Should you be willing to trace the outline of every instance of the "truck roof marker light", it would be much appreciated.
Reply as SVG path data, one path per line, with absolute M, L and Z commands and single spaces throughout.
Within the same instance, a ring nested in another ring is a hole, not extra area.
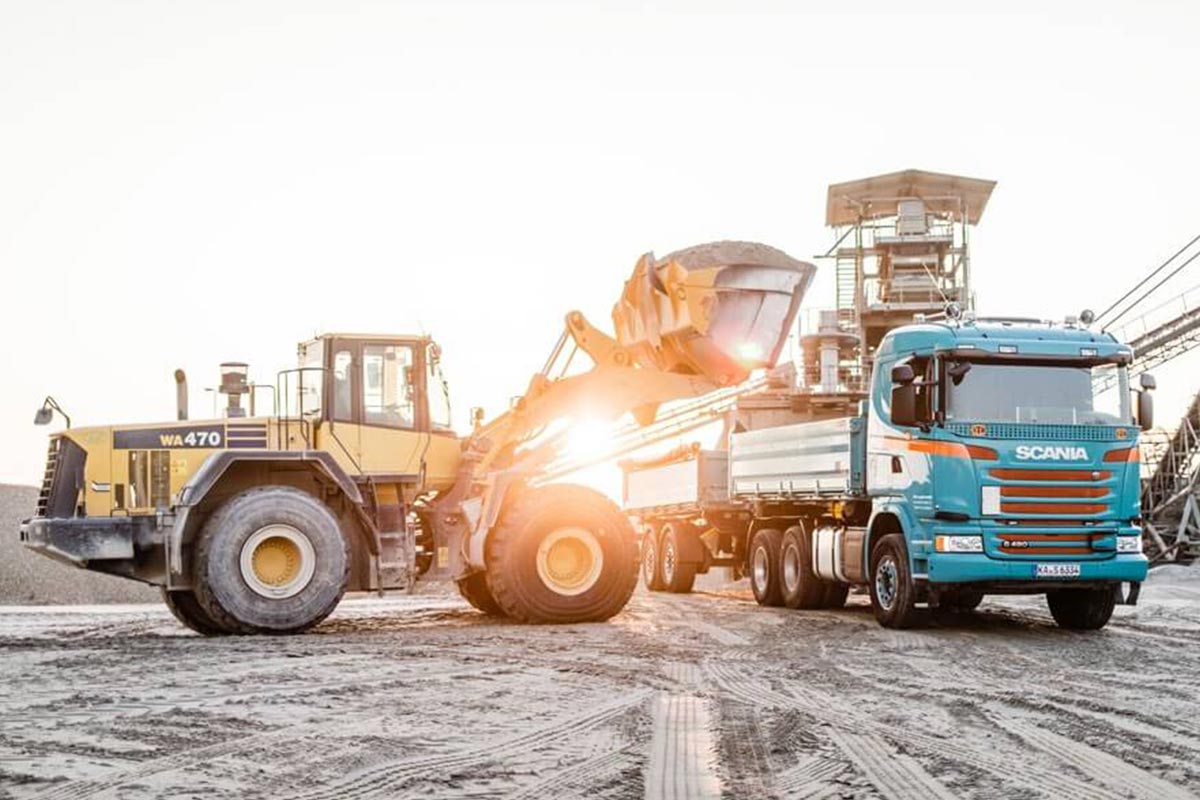
M 1121 448 L 1108 451 L 1103 458 L 1104 463 L 1140 463 L 1140 450 L 1136 447 L 1130 447 L 1128 448 Z
M 998 352 L 1002 354 L 1017 354 L 1019 351 L 1017 345 L 1006 344 L 1002 344 L 998 346 Z
M 1091 347 L 1080 347 L 1080 355 L 1084 357 L 1099 357 L 1099 349 Z

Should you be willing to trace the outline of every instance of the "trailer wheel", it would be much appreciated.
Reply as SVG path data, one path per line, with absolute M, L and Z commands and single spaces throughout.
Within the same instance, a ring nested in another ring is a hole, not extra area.
M 1103 628 L 1111 618 L 1116 602 L 1119 586 L 1100 589 L 1064 589 L 1048 591 L 1046 595 L 1050 611 L 1058 626 L 1065 629 L 1078 630 L 1097 630 Z
M 200 607 L 217 626 L 233 633 L 293 633 L 305 630 L 327 617 L 343 596 L 348 582 L 350 562 L 348 542 L 341 532 L 337 520 L 324 504 L 294 487 L 273 486 L 250 489 L 225 502 L 203 525 L 195 551 L 195 597 Z
M 488 588 L 486 573 L 482 572 L 477 572 L 455 581 L 460 594 L 471 606 L 487 615 L 494 616 L 504 616 L 503 612 Z
M 903 536 L 899 534 L 888 534 L 880 539 L 872 551 L 870 588 L 873 611 L 878 622 L 886 628 L 909 628 L 916 620 L 916 588 L 913 582 Z
M 780 577 L 780 561 L 782 534 L 776 529 L 762 529 L 757 532 L 752 539 L 749 556 L 749 568 L 751 584 L 756 601 L 762 606 L 777 607 L 782 605 L 784 600 Z
M 487 585 L 504 614 L 518 621 L 533 623 L 573 623 L 606 620 L 624 608 L 636 585 L 639 572 L 637 540 L 631 525 L 619 508 L 606 497 L 592 489 L 576 485 L 552 484 L 520 491 L 509 497 L 487 542 Z
M 199 604 L 193 592 L 188 590 L 168 591 L 165 587 L 161 587 L 162 599 L 175 618 L 186 627 L 202 635 L 210 636 L 221 635 L 229 633 L 214 622 L 207 614 Z
M 784 533 L 782 538 L 780 564 L 780 579 L 783 604 L 791 609 L 813 609 L 822 607 L 825 596 L 826 584 L 812 570 L 812 549 L 811 540 L 806 530 L 800 524 L 788 528 Z
M 686 523 L 676 522 L 664 525 L 661 540 L 661 572 L 664 588 L 671 593 L 690 593 L 693 587 L 696 573 L 696 564 L 681 561 L 681 553 L 685 550 L 680 538 L 685 535 L 683 528 Z
M 643 583 L 649 591 L 661 591 L 664 587 L 659 542 L 659 533 L 653 525 L 648 525 L 641 539 L 641 568 Z

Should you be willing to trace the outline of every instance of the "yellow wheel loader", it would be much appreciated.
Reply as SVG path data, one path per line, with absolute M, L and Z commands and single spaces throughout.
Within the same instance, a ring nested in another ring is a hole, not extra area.
M 450 427 L 449 399 L 439 370 L 439 347 L 427 337 L 330 333 L 300 344 L 298 367 L 279 373 L 274 388 L 250 385 L 245 364 L 222 364 L 221 392 L 229 401 L 222 418 L 200 421 L 188 419 L 186 378 L 177 372 L 180 402 L 176 422 L 71 429 L 53 435 L 36 515 L 20 528 L 25 546 L 73 565 L 158 585 L 168 606 L 182 623 L 203 634 L 291 633 L 305 630 L 330 614 L 346 591 L 411 587 L 418 576 L 455 579 L 463 596 L 479 610 L 526 623 L 566 623 L 607 619 L 624 608 L 639 572 L 638 544 L 630 524 L 615 504 L 595 490 L 576 485 L 537 482 L 539 471 L 559 452 L 564 424 L 583 417 L 614 419 L 630 411 L 643 425 L 654 420 L 659 404 L 737 385 L 756 369 L 775 364 L 815 269 L 763 244 L 721 242 L 682 250 L 659 260 L 647 253 L 638 262 L 613 312 L 615 336 L 603 333 L 573 311 L 545 366 L 509 410 L 489 423 L 473 413 L 473 432 L 461 438 Z M 255 389 L 275 389 L 271 414 L 257 415 Z M 567 368 L 578 350 L 591 359 L 591 368 L 575 373 Z M 35 421 L 47 423 L 60 408 L 49 397 Z

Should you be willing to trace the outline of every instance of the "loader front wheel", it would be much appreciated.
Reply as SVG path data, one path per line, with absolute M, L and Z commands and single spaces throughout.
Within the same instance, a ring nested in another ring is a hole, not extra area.
M 233 633 L 297 633 L 317 624 L 330 614 L 344 594 L 348 582 L 350 559 L 347 541 L 329 508 L 308 494 L 290 487 L 275 486 L 251 489 L 233 497 L 212 514 L 202 528 L 195 551 L 194 582 L 197 603 L 217 626 Z
M 199 604 L 193 592 L 185 590 L 175 591 L 169 591 L 162 586 L 161 594 L 165 604 L 172 614 L 180 623 L 199 634 L 209 636 L 221 635 L 229 633 L 214 622 Z
M 509 497 L 487 542 L 487 585 L 501 610 L 514 620 L 530 623 L 573 623 L 605 620 L 619 612 L 627 603 L 635 587 L 639 572 L 639 553 L 635 534 L 629 521 L 608 498 L 589 488 L 568 484 L 554 484 L 520 491 Z
M 488 588 L 486 573 L 478 572 L 456 581 L 458 589 L 462 597 L 472 606 L 485 614 L 492 616 L 504 616 L 503 612 Z

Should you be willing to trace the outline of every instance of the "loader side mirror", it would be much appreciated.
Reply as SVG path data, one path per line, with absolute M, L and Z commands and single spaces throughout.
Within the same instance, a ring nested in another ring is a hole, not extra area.
M 1138 423 L 1142 431 L 1149 431 L 1153 427 L 1154 421 L 1153 393 L 1145 389 L 1137 394 Z
M 917 416 L 916 387 L 911 383 L 895 385 L 892 390 L 891 399 L 891 420 L 893 424 L 900 426 L 915 426 L 918 422 Z
M 40 426 L 48 425 L 52 420 L 53 412 L 50 408 L 43 406 L 37 410 L 35 415 L 34 424 Z
M 477 428 L 483 423 L 485 415 L 484 407 L 473 407 L 470 411 L 470 420 L 473 428 Z

